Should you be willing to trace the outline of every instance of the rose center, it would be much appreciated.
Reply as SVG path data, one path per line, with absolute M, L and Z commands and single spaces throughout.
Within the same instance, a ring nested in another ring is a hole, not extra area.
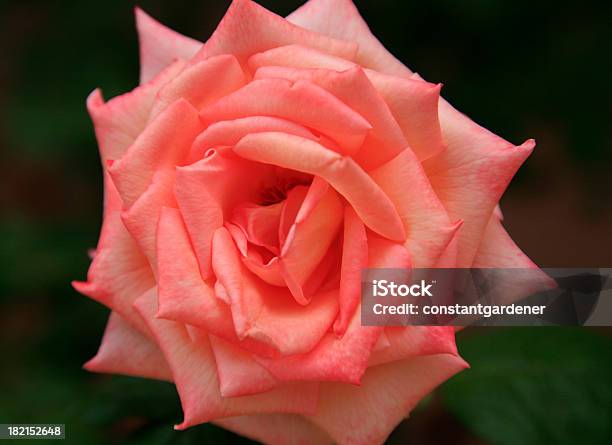
M 276 204 L 286 200 L 287 197 L 290 190 L 299 185 L 309 186 L 312 180 L 311 178 L 297 177 L 281 177 L 271 186 L 264 188 L 261 193 L 258 202 L 259 205 L 268 206 Z

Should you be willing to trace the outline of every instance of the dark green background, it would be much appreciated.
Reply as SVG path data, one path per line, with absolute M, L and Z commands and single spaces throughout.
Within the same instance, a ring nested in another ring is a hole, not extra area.
M 137 84 L 138 60 L 131 1 L 4 1 L 0 3 L 0 368 L 0 422 L 65 422 L 70 443 L 240 443 L 240 438 L 206 425 L 179 434 L 170 427 L 182 417 L 177 397 L 172 385 L 130 378 L 93 375 L 81 370 L 79 366 L 96 352 L 108 311 L 71 290 L 69 280 L 85 278 L 88 262 L 85 250 L 96 245 L 101 216 L 101 175 L 94 134 L 83 104 L 86 95 L 99 85 L 107 98 L 133 88 Z M 375 33 L 403 62 L 430 81 L 444 83 L 443 95 L 479 123 L 517 144 L 532 136 L 539 144 L 502 201 L 508 230 L 529 255 L 541 266 L 612 266 L 611 139 L 612 96 L 611 15 L 604 2 L 587 1 L 567 3 L 527 0 L 403 1 L 381 0 L 357 3 Z M 460 350 L 473 367 L 447 383 L 425 402 L 393 434 L 388 443 L 435 444 L 612 443 L 612 346 L 607 329 L 468 329 L 457 336 Z M 144 1 L 139 4 L 150 14 L 187 35 L 206 40 L 229 3 L 227 1 Z M 285 16 L 299 1 L 262 1 L 269 8 Z

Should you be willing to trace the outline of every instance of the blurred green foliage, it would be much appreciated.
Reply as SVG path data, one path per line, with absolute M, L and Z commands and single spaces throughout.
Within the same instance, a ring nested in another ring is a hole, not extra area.
M 442 387 L 443 398 L 450 410 L 477 435 L 499 445 L 576 444 L 608 444 L 612 438 L 612 386 L 609 381 L 612 374 L 611 340 L 581 328 L 543 328 L 519 328 L 489 331 L 484 335 L 466 335 L 460 346 L 462 356 L 470 363 L 471 368 L 453 378 Z
M 0 158 L 3 168 L 0 183 L 0 350 L 0 422 L 66 422 L 69 443 L 249 443 L 213 426 L 200 426 L 178 434 L 170 427 L 181 419 L 180 403 L 172 385 L 124 377 L 97 376 L 81 370 L 81 365 L 96 352 L 108 311 L 74 292 L 68 282 L 84 278 L 89 261 L 85 252 L 96 244 L 101 219 L 102 181 L 94 135 L 83 101 L 99 85 L 107 98 L 132 89 L 137 83 L 138 59 L 131 1 L 84 2 L 77 0 L 6 0 L 0 3 Z M 609 74 L 612 68 L 610 14 L 606 3 L 589 0 L 578 3 L 486 0 L 413 2 L 382 0 L 356 2 L 374 31 L 395 55 L 432 82 L 445 82 L 444 95 L 473 119 L 516 143 L 533 136 L 542 143 L 539 150 L 550 158 L 571 157 L 574 169 L 590 180 L 571 186 L 600 192 L 612 152 L 608 132 L 612 98 Z M 459 340 L 459 348 L 473 367 L 451 382 L 444 393 L 451 410 L 472 430 L 493 443 L 552 441 L 571 443 L 557 433 L 572 435 L 581 427 L 592 440 L 609 437 L 610 385 L 602 371 L 610 372 L 610 342 L 576 330 L 514 330 L 492 335 L 487 331 Z M 213 30 L 229 2 L 142 0 L 140 6 L 165 23 L 195 38 L 205 39 Z M 300 1 L 263 0 L 261 4 L 283 15 L 300 5 Z M 542 171 L 528 163 L 522 177 L 539 178 Z M 456 444 L 470 435 L 459 429 L 452 438 Z M 425 437 L 411 437 L 411 443 L 436 443 Z M 400 429 L 393 443 L 403 443 Z M 413 414 L 413 424 L 422 413 Z

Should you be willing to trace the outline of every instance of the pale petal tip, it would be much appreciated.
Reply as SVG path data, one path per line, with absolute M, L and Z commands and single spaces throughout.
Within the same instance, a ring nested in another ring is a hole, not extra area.
M 87 96 L 86 103 L 87 108 L 89 112 L 104 105 L 105 103 L 103 97 L 102 92 L 100 88 L 96 88 Z
M 532 138 L 527 140 L 520 146 L 528 150 L 532 150 L 535 148 L 536 144 L 536 143 L 535 139 Z
M 133 9 L 136 22 L 137 26 L 148 20 L 154 20 L 151 16 L 144 11 L 140 6 L 136 5 L 135 5 Z
M 460 361 L 459 365 L 461 368 L 461 370 L 468 369 L 472 368 L 471 367 L 469 363 L 460 356 L 457 353 L 456 356 Z
M 96 357 L 98 356 L 95 356 L 89 360 L 82 365 L 82 369 L 91 372 L 96 372 Z
M 78 292 L 84 294 L 91 290 L 92 285 L 91 284 L 91 283 L 87 281 L 82 281 L 74 280 L 72 281 L 71 282 L 71 286 Z

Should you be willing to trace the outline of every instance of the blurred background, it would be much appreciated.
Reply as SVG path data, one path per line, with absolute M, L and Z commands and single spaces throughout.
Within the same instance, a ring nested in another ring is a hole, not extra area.
M 107 99 L 136 87 L 138 76 L 138 53 L 131 1 L 84 2 L 77 0 L 3 0 L 0 9 L 0 423 L 65 422 L 69 442 L 93 444 L 117 443 L 186 444 L 251 442 L 206 424 L 178 434 L 170 427 L 181 419 L 180 405 L 172 385 L 126 377 L 95 375 L 81 370 L 81 364 L 96 353 L 109 310 L 71 290 L 70 280 L 85 278 L 88 265 L 87 249 L 95 247 L 101 222 L 102 180 L 94 133 L 83 102 L 90 91 L 99 86 Z M 373 31 L 398 58 L 431 82 L 444 82 L 443 94 L 448 100 L 479 123 L 516 144 L 533 137 L 539 144 L 502 199 L 506 228 L 537 264 L 550 267 L 612 266 L 612 201 L 610 120 L 612 116 L 612 14 L 604 1 L 558 2 L 525 0 L 405 1 L 379 0 L 356 2 Z M 473 367 L 450 381 L 425 400 L 389 439 L 388 444 L 539 444 L 612 443 L 612 337 L 607 329 L 549 328 L 469 329 L 458 334 L 459 350 Z M 204 41 L 215 27 L 230 2 L 142 0 L 139 5 L 155 18 L 187 35 Z M 283 16 L 302 3 L 292 0 L 259 1 Z

